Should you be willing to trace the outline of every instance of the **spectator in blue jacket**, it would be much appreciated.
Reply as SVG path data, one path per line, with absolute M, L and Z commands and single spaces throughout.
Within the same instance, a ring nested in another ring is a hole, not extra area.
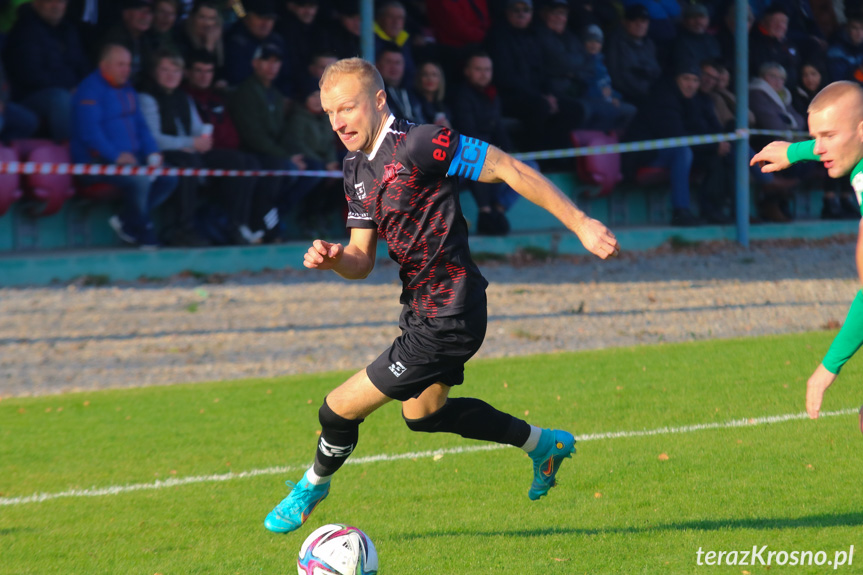
M 81 40 L 75 25 L 65 20 L 66 0 L 34 0 L 30 3 L 20 6 L 16 23 L 11 30 L 6 43 L 4 59 L 12 88 L 12 98 L 36 114 L 45 125 L 47 134 L 56 141 L 68 141 L 70 134 L 70 119 L 71 91 L 90 71 Z
M 602 49 L 604 34 L 598 25 L 589 25 L 583 33 L 586 55 L 590 67 L 586 82 L 586 92 L 584 97 L 591 112 L 591 117 L 586 127 L 606 131 L 612 130 L 616 131 L 618 136 L 622 136 L 637 113 L 637 109 L 633 104 L 623 101 L 621 94 L 613 88 L 611 77 L 605 64 Z
M 100 56 L 98 69 L 84 79 L 78 87 L 73 100 L 70 150 L 73 163 L 117 164 L 133 166 L 162 164 L 156 143 L 139 108 L 138 95 L 129 82 L 131 71 L 131 55 L 128 49 L 118 44 L 106 44 Z M 80 177 L 84 185 L 107 181 L 121 189 L 124 206 L 121 213 L 110 218 L 109 223 L 123 241 L 146 248 L 155 248 L 158 244 L 151 216 L 153 210 L 166 200 L 177 186 L 177 178 L 173 176 L 127 176 L 90 175 Z
M 831 80 L 836 81 L 845 80 L 863 82 L 863 38 L 863 12 L 847 14 L 847 21 L 845 26 L 840 32 L 836 41 L 831 44 L 827 52 L 827 57 Z

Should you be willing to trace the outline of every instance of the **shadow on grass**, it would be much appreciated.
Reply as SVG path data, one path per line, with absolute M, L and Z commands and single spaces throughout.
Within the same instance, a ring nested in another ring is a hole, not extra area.
M 541 537 L 553 535 L 587 535 L 642 534 L 671 531 L 714 531 L 743 529 L 760 530 L 794 529 L 803 528 L 855 527 L 863 526 L 863 511 L 834 514 L 823 514 L 799 517 L 777 518 L 723 519 L 710 519 L 650 525 L 621 527 L 615 526 L 593 528 L 559 527 L 519 530 L 477 531 L 468 530 L 462 531 L 449 531 L 414 533 L 405 533 L 400 538 L 408 540 L 436 537 L 478 536 L 493 537 L 501 536 L 510 537 Z

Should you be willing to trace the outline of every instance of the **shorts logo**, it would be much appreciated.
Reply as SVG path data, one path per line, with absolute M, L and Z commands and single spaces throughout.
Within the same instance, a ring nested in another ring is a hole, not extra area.
M 406 371 L 406 367 L 402 363 L 397 361 L 389 366 L 390 371 L 394 374 L 394 376 L 398 378 Z
M 402 171 L 405 167 L 399 162 L 395 162 L 397 163 L 386 165 L 384 168 L 383 183 L 388 184 L 396 180 L 398 176 Z
M 357 196 L 357 199 L 362 200 L 366 198 L 366 193 L 364 185 L 364 181 L 363 183 L 362 181 L 356 184 L 355 183 L 355 188 Z

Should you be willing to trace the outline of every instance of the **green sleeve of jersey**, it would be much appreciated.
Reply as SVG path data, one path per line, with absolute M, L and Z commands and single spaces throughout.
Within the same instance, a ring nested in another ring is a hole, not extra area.
M 808 141 L 794 143 L 789 146 L 787 150 L 787 159 L 793 164 L 802 161 L 819 161 L 819 156 L 814 154 L 815 140 L 810 140 Z
M 863 291 L 858 291 L 846 317 L 845 321 L 840 331 L 834 339 L 822 362 L 825 368 L 832 373 L 837 374 L 845 364 L 863 344 Z

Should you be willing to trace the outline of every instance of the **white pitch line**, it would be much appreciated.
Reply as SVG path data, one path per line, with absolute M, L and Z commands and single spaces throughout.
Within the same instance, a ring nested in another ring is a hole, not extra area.
M 147 483 L 65 491 L 56 493 L 40 493 L 28 496 L 0 498 L 0 506 L 11 506 L 42 502 L 65 497 L 94 497 L 139 491 L 154 490 L 200 483 L 229 481 L 264 475 L 284 474 L 307 469 L 310 464 L 299 466 L 280 466 L 241 472 L 179 478 L 171 478 Z M 797 413 L 690 425 L 675 427 L 665 427 L 647 430 L 624 431 L 597 433 L 576 436 L 576 440 L 580 442 L 610 439 L 682 434 L 706 430 L 724 429 L 749 427 L 807 419 L 807 413 Z M 508 446 L 494 444 L 395 454 L 382 454 L 349 459 L 346 464 L 357 465 L 378 462 L 388 462 L 409 459 L 419 459 L 437 456 L 497 450 Z M 857 407 L 821 413 L 821 417 L 843 416 L 858 413 Z

